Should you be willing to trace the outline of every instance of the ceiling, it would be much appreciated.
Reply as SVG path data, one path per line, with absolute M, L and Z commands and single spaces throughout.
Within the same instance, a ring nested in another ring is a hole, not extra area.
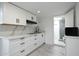
M 61 15 L 65 13 L 76 4 L 73 2 L 12 2 L 12 3 L 21 7 L 31 12 L 32 13 L 42 17 L 44 17 L 56 15 Z M 40 14 L 37 13 L 37 11 L 40 11 Z

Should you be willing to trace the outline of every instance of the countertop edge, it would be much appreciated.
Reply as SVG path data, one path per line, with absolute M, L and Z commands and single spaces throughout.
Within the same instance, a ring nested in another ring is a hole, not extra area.
M 42 34 L 44 33 L 39 33 L 37 34 L 32 34 L 20 35 L 8 36 L 0 36 L 0 39 L 15 39 L 25 37 L 27 38 L 35 35 Z

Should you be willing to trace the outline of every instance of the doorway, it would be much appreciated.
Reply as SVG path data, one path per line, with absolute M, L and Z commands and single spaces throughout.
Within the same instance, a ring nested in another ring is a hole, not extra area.
M 54 17 L 54 44 L 61 45 L 61 46 L 65 46 L 64 36 L 65 32 L 65 18 L 63 17 Z

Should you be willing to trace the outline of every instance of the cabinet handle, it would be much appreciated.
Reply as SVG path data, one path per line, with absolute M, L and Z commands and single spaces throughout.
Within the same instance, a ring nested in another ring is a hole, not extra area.
M 35 40 L 37 40 L 36 37 Z
M 21 45 L 26 44 L 23 42 L 21 43 L 19 44 Z
M 20 23 L 19 19 L 17 17 L 16 22 L 16 23 Z
M 23 40 L 25 38 L 23 37 L 19 39 Z
M 43 38 L 43 35 L 42 36 Z
M 19 51 L 22 53 L 26 50 L 21 50 L 23 51 Z
M 37 45 L 37 43 L 33 44 L 36 45 Z
M 37 36 L 37 34 L 33 35 L 36 36 Z
M 31 17 L 31 20 L 33 20 L 33 17 Z

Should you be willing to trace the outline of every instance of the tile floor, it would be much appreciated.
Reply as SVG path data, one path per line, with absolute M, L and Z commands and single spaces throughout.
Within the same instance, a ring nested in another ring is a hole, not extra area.
M 31 53 L 29 56 L 65 56 L 65 47 L 63 47 L 55 45 L 53 46 L 54 45 L 49 45 L 45 44 L 43 45 Z

